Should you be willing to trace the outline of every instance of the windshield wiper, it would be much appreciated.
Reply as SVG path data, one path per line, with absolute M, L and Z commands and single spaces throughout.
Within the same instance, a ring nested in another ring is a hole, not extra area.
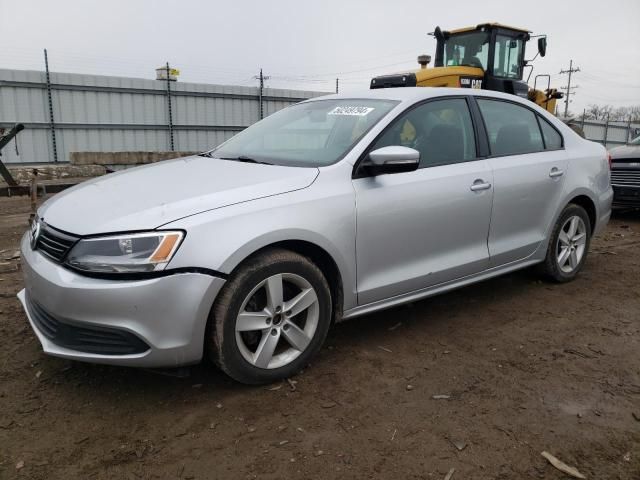
M 229 160 L 242 162 L 247 163 L 262 164 L 271 165 L 273 164 L 263 161 L 257 160 L 248 156 L 240 155 L 241 156 L 233 157 L 215 157 L 224 160 Z
M 210 151 L 212 152 L 205 152 L 198 154 L 198 156 L 226 160 L 237 161 L 247 163 L 261 164 L 270 165 L 274 165 L 268 162 L 257 160 L 248 156 L 242 155 L 235 157 L 215 157 L 214 154 L 216 152 Z

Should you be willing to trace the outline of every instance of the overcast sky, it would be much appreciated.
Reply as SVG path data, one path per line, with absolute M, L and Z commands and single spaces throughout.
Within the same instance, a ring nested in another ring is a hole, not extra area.
M 580 70 L 571 81 L 579 86 L 569 109 L 578 114 L 589 103 L 623 105 L 640 104 L 640 0 L 539 0 L 532 2 L 459 0 L 439 2 L 423 0 L 262 1 L 146 0 L 0 0 L 0 68 L 43 69 L 42 48 L 48 48 L 51 71 L 57 71 L 154 78 L 154 69 L 167 61 L 181 70 L 180 81 L 249 85 L 258 84 L 253 78 L 262 67 L 271 87 L 332 91 L 339 76 L 342 91 L 368 87 L 370 76 L 415 68 L 417 55 L 423 53 L 434 55 L 435 41 L 427 35 L 437 25 L 449 29 L 491 21 L 517 26 L 548 35 L 547 56 L 534 61 L 534 74 L 550 73 L 555 87 L 566 85 L 566 76 L 559 75 L 560 69 L 567 69 L 571 58 Z M 533 57 L 536 47 L 533 41 L 529 43 L 527 58 Z

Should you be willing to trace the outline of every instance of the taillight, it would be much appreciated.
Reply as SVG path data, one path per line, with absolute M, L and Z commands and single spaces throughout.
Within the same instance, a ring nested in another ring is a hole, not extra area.
M 612 166 L 612 157 L 610 153 L 608 151 L 607 153 L 607 157 L 610 170 L 611 170 Z

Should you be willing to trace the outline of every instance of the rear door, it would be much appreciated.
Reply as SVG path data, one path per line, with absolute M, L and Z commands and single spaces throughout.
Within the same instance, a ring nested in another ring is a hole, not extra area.
M 504 100 L 481 98 L 476 98 L 488 136 L 491 155 L 488 160 L 493 171 L 494 188 L 492 217 L 488 243 L 492 267 L 523 259 L 532 254 L 543 240 L 552 221 L 562 196 L 568 162 L 561 135 L 549 122 L 524 105 Z
M 449 98 L 429 101 L 404 113 L 375 141 L 370 150 L 392 145 L 401 145 L 417 149 L 421 154 L 420 169 L 410 172 L 372 176 L 356 177 L 353 182 L 356 194 L 357 218 L 357 267 L 358 301 L 361 305 L 392 297 L 479 272 L 487 268 L 489 261 L 487 239 L 491 211 L 492 183 L 491 169 L 486 159 L 478 158 L 473 126 L 467 102 L 464 98 Z

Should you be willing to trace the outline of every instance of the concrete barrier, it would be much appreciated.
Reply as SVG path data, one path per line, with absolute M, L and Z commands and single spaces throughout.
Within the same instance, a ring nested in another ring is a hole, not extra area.
M 30 185 L 34 169 L 38 170 L 38 182 L 51 183 L 64 183 L 75 184 L 87 179 L 103 175 L 109 172 L 191 155 L 198 152 L 144 152 L 133 151 L 129 152 L 70 152 L 71 163 L 53 164 L 21 165 L 10 164 L 7 166 L 14 179 L 21 185 Z M 0 176 L 0 188 L 7 185 Z
M 30 184 L 34 169 L 38 170 L 38 181 L 76 181 L 73 183 L 78 183 L 77 179 L 86 179 L 104 175 L 107 171 L 106 167 L 99 165 L 79 165 L 61 164 L 57 165 L 52 165 L 15 166 L 11 165 L 7 167 L 9 171 L 18 184 L 25 185 Z M 7 185 L 1 177 L 0 176 L 0 185 Z
M 128 166 L 133 166 L 145 164 L 192 155 L 200 152 L 183 152 L 167 151 L 163 152 L 153 151 L 125 151 L 121 152 L 70 152 L 70 162 L 74 165 L 102 165 L 107 167 Z

